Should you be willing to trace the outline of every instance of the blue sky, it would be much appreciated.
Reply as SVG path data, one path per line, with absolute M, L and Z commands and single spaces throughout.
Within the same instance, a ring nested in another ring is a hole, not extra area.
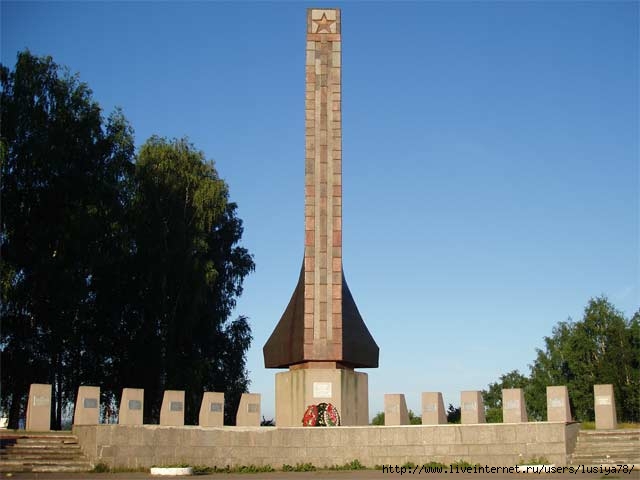
M 483 388 L 513 368 L 525 372 L 556 322 L 580 318 L 589 298 L 604 294 L 629 318 L 639 307 L 639 2 L 566 2 L 336 2 L 325 6 L 342 8 L 343 42 L 343 99 L 344 269 L 352 294 L 380 350 L 380 368 L 369 370 L 370 415 L 383 409 L 383 393 L 405 393 L 409 408 L 419 412 L 420 391 L 442 391 L 447 403 L 459 404 L 459 391 Z M 305 8 L 326 5 L 295 2 L 1 2 L 1 63 L 14 67 L 17 51 L 28 48 L 37 55 L 50 55 L 88 83 L 107 114 L 119 105 L 135 129 L 137 146 L 153 135 L 188 138 L 211 159 L 226 182 L 245 225 L 244 245 L 255 255 L 257 271 L 247 279 L 236 313 L 249 316 L 255 338 L 247 359 L 253 391 L 263 393 L 263 415 L 274 417 L 274 373 L 263 366 L 262 347 L 285 309 L 296 284 L 303 253 L 304 99 Z

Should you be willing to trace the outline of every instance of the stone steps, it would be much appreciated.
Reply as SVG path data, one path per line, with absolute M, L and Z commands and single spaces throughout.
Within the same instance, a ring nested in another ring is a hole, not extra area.
M 626 430 L 621 429 L 617 430 L 609 430 L 597 431 L 581 430 L 578 436 L 576 447 L 570 459 L 571 465 L 636 465 L 640 464 L 640 430 L 636 429 L 632 429 Z
M 49 461 L 54 460 L 74 460 L 78 459 L 78 454 L 59 453 L 55 452 L 49 453 L 34 453 L 28 452 L 26 453 L 13 454 L 9 457 L 6 457 L 8 459 L 15 460 L 25 461 L 36 460 L 45 460 Z M 2 457 L 3 460 L 5 457 Z
M 21 444 L 14 444 L 16 445 L 6 447 L 6 451 L 17 452 L 40 452 L 47 451 L 70 452 L 75 452 L 80 450 L 80 446 L 71 444 L 57 445 Z
M 628 455 L 580 455 L 572 458 L 571 465 L 589 465 L 612 464 L 618 464 L 627 465 L 640 464 L 640 459 L 636 454 L 635 458 Z
M 80 460 L 66 460 L 63 462 L 59 462 L 43 459 L 41 460 L 34 459 L 30 460 L 4 460 L 0 461 L 0 471 L 7 472 L 12 472 L 21 471 L 25 472 L 34 471 L 57 471 L 56 468 L 60 471 L 74 471 L 85 472 L 91 469 L 88 461 Z
M 584 440 L 589 442 L 598 443 L 613 441 L 640 441 L 640 432 L 631 431 L 630 433 L 618 433 L 621 431 L 609 431 L 601 433 L 594 433 L 590 431 L 586 431 L 587 433 L 583 433 L 585 431 L 581 431 L 580 434 Z
M 591 446 L 582 448 L 579 452 L 580 454 L 589 455 L 609 455 L 612 453 L 634 453 L 638 451 L 638 445 L 634 446 L 616 446 L 615 450 L 611 450 L 610 448 L 605 448 L 604 446 L 600 448 L 595 448 Z
M 0 472 L 59 472 L 63 473 L 78 472 L 87 472 L 93 467 L 83 454 L 75 436 L 70 434 L 24 434 L 11 437 L 5 437 L 1 439 L 0 452 Z

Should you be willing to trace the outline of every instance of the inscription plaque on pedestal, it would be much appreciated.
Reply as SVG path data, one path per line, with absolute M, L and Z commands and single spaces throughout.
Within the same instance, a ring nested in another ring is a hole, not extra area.
M 324 399 L 332 397 L 332 386 L 330 382 L 313 382 L 313 398 L 320 398 Z
M 34 396 L 32 405 L 35 407 L 42 406 L 50 406 L 50 398 L 47 396 Z

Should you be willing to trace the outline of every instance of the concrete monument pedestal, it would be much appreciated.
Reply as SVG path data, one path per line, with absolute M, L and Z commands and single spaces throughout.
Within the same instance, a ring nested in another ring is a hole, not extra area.
M 100 388 L 92 386 L 81 386 L 78 391 L 73 422 L 74 425 L 94 425 L 99 423 L 100 405 Z
M 442 393 L 438 392 L 422 392 L 422 425 L 429 425 L 446 424 L 447 420 Z
M 567 386 L 547 386 L 547 421 L 552 422 L 570 422 L 572 419 Z
M 369 421 L 368 416 L 368 374 L 347 369 L 313 368 L 300 368 L 276 374 L 276 425 L 281 426 L 301 426 L 306 407 L 313 404 L 330 403 L 336 408 L 344 425 L 367 425 Z
M 144 389 L 124 388 L 122 394 L 118 417 L 118 424 L 123 425 L 143 425 L 143 419 L 144 395 Z
M 594 385 L 594 399 L 595 421 L 597 430 L 604 429 L 617 429 L 617 418 L 613 385 L 611 384 L 602 384 L 600 385 Z
M 236 416 L 236 426 L 260 426 L 261 418 L 261 395 L 256 393 L 243 393 L 241 397 Z
M 31 384 L 30 387 L 27 407 L 25 428 L 29 431 L 49 431 L 51 426 L 51 398 L 52 386 L 49 384 Z
M 524 393 L 522 389 L 502 389 L 502 396 L 503 423 L 520 423 L 528 421 L 524 396 Z
M 164 392 L 160 415 L 160 425 L 173 426 L 184 426 L 184 411 L 185 391 L 180 391 L 167 390 Z
M 461 394 L 461 424 L 474 424 L 485 423 L 485 416 L 484 407 L 481 391 L 463 391 Z
M 404 394 L 385 394 L 384 397 L 385 426 L 405 425 L 409 425 L 410 422 Z
M 224 424 L 224 392 L 205 392 L 203 398 L 199 414 L 199 426 L 210 427 L 222 427 Z

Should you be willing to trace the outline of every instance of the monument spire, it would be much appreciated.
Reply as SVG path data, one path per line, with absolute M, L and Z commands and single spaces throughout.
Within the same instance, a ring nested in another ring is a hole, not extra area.
M 373 368 L 378 366 L 378 348 L 362 319 L 345 281 L 342 266 L 342 134 L 341 111 L 341 32 L 340 9 L 308 9 L 307 14 L 305 112 L 305 247 L 304 260 L 298 284 L 289 304 L 276 328 L 264 347 L 265 367 L 280 368 L 311 362 L 334 362 L 338 368 L 366 367 Z
M 339 9 L 307 9 L 305 116 L 305 237 L 304 259 L 298 283 L 290 301 L 274 331 L 263 348 L 266 368 L 287 368 L 291 370 L 320 369 L 349 371 L 356 367 L 373 368 L 378 366 L 379 349 L 367 328 L 355 304 L 344 277 L 342 261 L 342 201 L 341 44 L 341 13 Z M 366 374 L 352 372 L 353 379 L 359 378 L 360 404 L 362 404 L 362 382 L 366 398 Z M 276 397 L 276 421 L 279 426 L 284 418 Z M 313 393 L 300 394 L 307 399 L 330 397 L 316 397 L 316 381 Z M 351 411 L 355 407 L 351 399 L 341 398 Z M 353 415 L 353 424 L 359 424 L 363 420 Z M 279 375 L 280 380 L 288 382 L 291 378 Z M 295 395 L 295 404 L 304 401 Z M 294 405 L 295 412 L 305 406 Z M 298 424 L 294 417 L 286 421 Z

